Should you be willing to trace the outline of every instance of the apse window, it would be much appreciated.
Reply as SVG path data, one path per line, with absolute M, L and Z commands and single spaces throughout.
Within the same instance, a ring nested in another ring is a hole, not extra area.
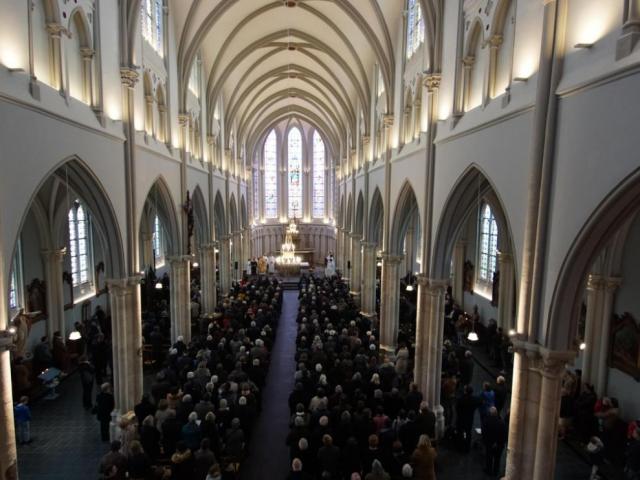
M 16 252 L 12 265 L 9 290 L 9 307 L 12 313 L 24 307 L 23 301 L 22 276 L 22 263 L 21 242 L 18 241 Z
M 69 239 L 69 255 L 71 267 L 71 274 L 74 293 L 74 300 L 76 303 L 90 295 L 94 294 L 91 275 L 92 267 L 90 232 L 90 221 L 88 213 L 86 209 L 79 200 L 76 200 L 70 209 L 68 215 Z
M 165 256 L 164 251 L 163 232 L 162 223 L 157 213 L 154 218 L 152 241 L 153 247 L 154 267 L 159 268 L 165 265 Z
M 313 138 L 313 218 L 320 218 L 324 217 L 325 199 L 325 148 L 323 140 L 317 131 L 314 131 Z
M 142 35 L 146 42 L 162 57 L 163 53 L 163 0 L 142 0 L 141 5 L 141 27 Z
M 302 157 L 302 136 L 300 131 L 296 126 L 289 131 L 288 138 L 288 173 L 289 177 L 288 186 L 288 204 L 289 218 L 295 218 L 301 216 L 302 210 L 302 181 L 301 177 Z
M 265 217 L 270 219 L 277 218 L 277 159 L 276 150 L 277 145 L 276 132 L 272 130 L 265 141 L 263 154 L 264 168 L 264 201 Z
M 496 270 L 497 260 L 498 227 L 493 213 L 489 204 L 485 203 L 482 207 L 481 211 L 480 224 L 479 253 L 479 262 L 478 277 L 481 283 L 490 284 L 493 282 L 493 276 Z
M 407 33 L 406 56 L 409 60 L 422 44 L 424 41 L 425 33 L 422 12 L 419 0 L 408 0 L 407 9 Z

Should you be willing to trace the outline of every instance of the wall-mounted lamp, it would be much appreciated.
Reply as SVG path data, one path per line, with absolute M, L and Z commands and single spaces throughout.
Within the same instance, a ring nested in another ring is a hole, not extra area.
M 472 342 L 477 342 L 479 339 L 478 334 L 473 330 L 468 334 L 467 339 L 468 340 Z
M 71 341 L 77 341 L 81 339 L 82 337 L 81 333 L 79 331 L 75 330 L 69 334 L 69 335 L 68 339 Z
M 194 268 L 198 268 L 199 267 L 199 263 L 197 262 L 195 262 L 192 264 Z
M 586 349 L 586 344 L 587 343 L 584 342 L 580 343 L 579 348 L 582 352 L 583 351 Z
M 158 282 L 155 284 L 155 288 L 159 290 L 160 290 L 164 287 L 163 286 L 161 282 Z
M 510 329 L 509 332 L 508 331 L 510 337 L 514 337 L 516 334 L 516 330 L 514 329 Z
M 414 291 L 414 289 L 413 285 L 409 284 L 408 284 L 406 288 L 407 293 L 408 292 L 410 292 Z

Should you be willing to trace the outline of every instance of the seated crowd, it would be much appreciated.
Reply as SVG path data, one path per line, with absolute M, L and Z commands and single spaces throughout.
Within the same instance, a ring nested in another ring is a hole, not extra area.
M 122 417 L 118 430 L 118 440 L 111 443 L 111 451 L 104 456 L 99 467 L 102 478 L 121 479 L 223 479 L 237 470 L 244 456 L 261 403 L 261 391 L 264 385 L 276 328 L 281 309 L 281 291 L 276 279 L 260 278 L 235 284 L 228 296 L 221 301 L 212 318 L 201 323 L 191 342 L 187 345 L 180 336 L 164 359 L 149 394 L 145 394 L 131 415 Z M 110 395 L 108 385 L 97 398 L 98 411 L 102 403 L 100 395 Z

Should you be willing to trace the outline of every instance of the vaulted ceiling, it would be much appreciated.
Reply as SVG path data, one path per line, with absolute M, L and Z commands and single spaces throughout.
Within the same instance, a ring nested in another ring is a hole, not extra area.
M 393 94 L 394 48 L 405 0 L 170 0 L 178 44 L 178 60 L 182 86 L 187 84 L 191 64 L 197 53 L 201 53 L 206 82 L 206 101 L 211 106 L 222 97 L 227 138 L 233 127 L 238 142 L 254 143 L 274 121 L 292 115 L 305 119 L 322 130 L 337 151 L 349 133 L 353 136 L 360 108 L 364 111 L 365 131 L 369 130 L 368 124 L 371 93 L 376 87 L 372 82 L 375 63 L 380 65 L 388 103 Z

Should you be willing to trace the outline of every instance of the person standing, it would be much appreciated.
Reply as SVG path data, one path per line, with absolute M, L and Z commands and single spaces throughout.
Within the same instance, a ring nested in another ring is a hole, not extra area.
M 414 472 L 414 478 L 422 480 L 435 480 L 435 459 L 437 455 L 435 450 L 432 446 L 429 437 L 426 435 L 421 435 L 419 439 L 417 447 L 414 451 L 411 458 Z
M 485 447 L 485 472 L 489 475 L 497 476 L 499 472 L 502 453 L 507 440 L 507 428 L 505 423 L 499 415 L 496 407 L 490 407 L 482 425 L 482 436 Z
M 93 406 L 92 398 L 95 373 L 95 369 L 88 360 L 86 356 L 83 355 L 80 360 L 78 367 L 82 389 L 82 397 L 83 405 L 86 410 L 91 410 Z
M 15 405 L 14 410 L 14 417 L 16 425 L 16 430 L 17 440 L 19 444 L 28 444 L 32 442 L 30 434 L 31 411 L 28 405 L 29 399 L 27 396 L 22 396 L 18 404 Z
M 109 426 L 111 419 L 111 413 L 115 407 L 115 400 L 111 390 L 111 386 L 108 382 L 101 385 L 101 392 L 96 397 L 96 405 L 95 410 L 99 423 L 100 421 L 101 437 L 102 441 L 107 442 L 109 441 Z

